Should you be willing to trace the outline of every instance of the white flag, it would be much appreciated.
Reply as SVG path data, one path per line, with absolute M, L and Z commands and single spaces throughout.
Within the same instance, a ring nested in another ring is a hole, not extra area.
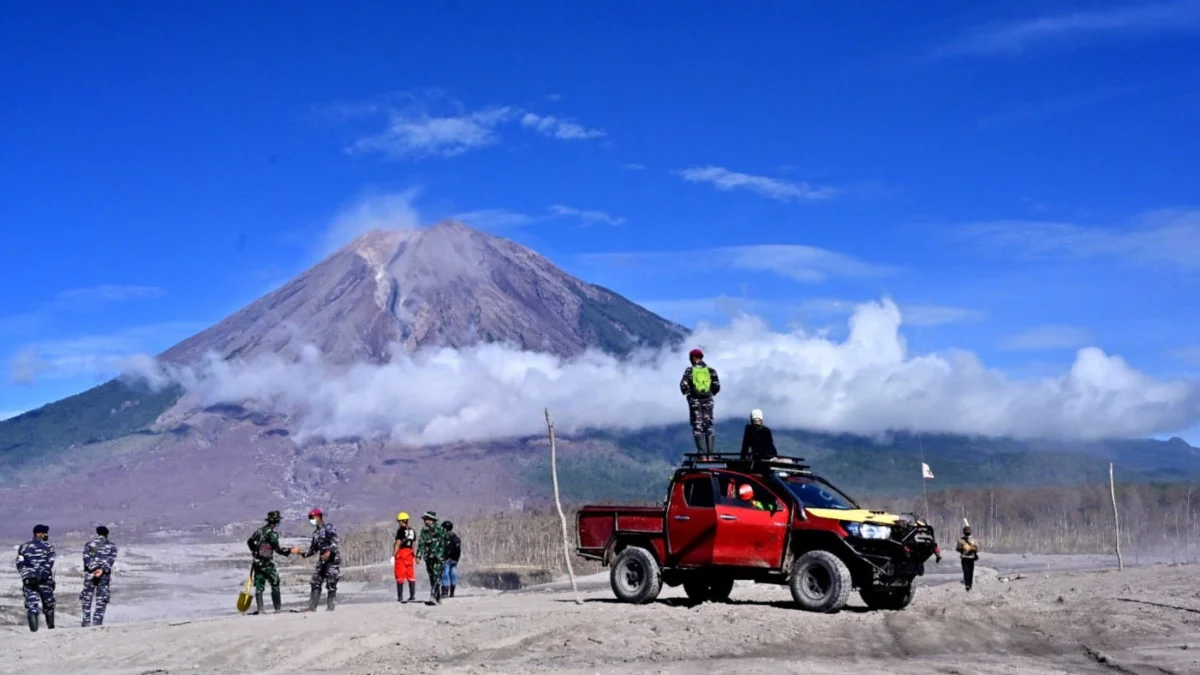
M 932 471 L 927 463 L 922 462 L 922 468 L 923 478 L 928 479 L 932 479 L 935 477 Z

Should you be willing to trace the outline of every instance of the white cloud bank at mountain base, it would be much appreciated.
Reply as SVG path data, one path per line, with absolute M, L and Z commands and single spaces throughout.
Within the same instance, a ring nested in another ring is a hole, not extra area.
M 458 350 L 444 349 L 401 355 L 386 365 L 333 366 L 324 362 L 316 349 L 308 346 L 295 364 L 276 357 L 250 362 L 211 360 L 200 368 L 166 369 L 146 357 L 131 363 L 127 373 L 157 382 L 178 381 L 208 405 L 252 400 L 277 413 L 294 415 L 303 437 L 387 436 L 406 443 L 433 444 L 539 434 L 544 431 L 543 407 L 549 407 L 562 433 L 594 428 L 633 429 L 687 421 L 687 406 L 677 387 L 691 346 L 701 345 L 723 384 L 715 406 L 718 419 L 744 418 L 753 407 L 765 410 L 768 426 L 872 434 L 895 430 L 1063 438 L 1138 436 L 1188 427 L 1200 420 L 1200 382 L 1157 380 L 1094 347 L 1082 348 L 1067 373 L 1053 379 L 1015 380 L 985 366 L 974 354 L 961 351 L 910 357 L 900 332 L 901 312 L 892 301 L 860 304 L 850 319 L 849 337 L 842 343 L 801 333 L 776 333 L 754 317 L 743 317 L 724 327 L 702 327 L 679 349 L 642 352 L 624 360 L 593 352 L 570 360 L 493 344 Z

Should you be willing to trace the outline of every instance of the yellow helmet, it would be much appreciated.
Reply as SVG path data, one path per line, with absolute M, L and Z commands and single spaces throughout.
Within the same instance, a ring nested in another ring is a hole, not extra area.
M 409 520 L 409 514 L 406 512 L 400 512 L 397 517 L 398 522 L 399 521 L 404 521 Z

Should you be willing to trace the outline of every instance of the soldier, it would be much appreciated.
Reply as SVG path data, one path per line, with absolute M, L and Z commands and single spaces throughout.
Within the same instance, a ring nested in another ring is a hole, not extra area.
M 442 528 L 447 534 L 442 579 L 442 594 L 447 597 L 454 597 L 457 583 L 457 568 L 461 553 L 461 540 L 458 534 L 453 532 L 453 523 L 448 520 L 442 522 Z
M 398 525 L 394 547 L 394 571 L 399 602 L 404 603 L 415 601 L 416 579 L 415 574 L 414 551 L 417 535 L 415 530 L 409 526 L 409 516 L 407 512 L 402 512 L 397 515 Z M 409 599 L 405 601 L 403 591 L 406 582 L 409 586 Z
M 441 604 L 441 587 L 443 567 L 443 561 L 446 544 L 446 532 L 438 525 L 436 512 L 428 510 L 423 516 L 424 527 L 420 534 L 416 555 L 418 559 L 424 560 L 431 586 L 431 600 L 425 604 L 431 605 Z
M 319 553 L 320 557 L 310 581 L 311 590 L 308 611 L 316 611 L 320 598 L 322 582 L 328 591 L 327 602 L 327 611 L 334 611 L 341 564 L 340 550 L 337 535 L 333 527 L 324 521 L 322 511 L 317 507 L 309 512 L 309 521 L 314 529 L 309 549 L 304 551 L 298 547 L 292 549 L 293 553 L 299 554 L 306 558 Z
M 263 594 L 266 584 L 270 583 L 273 608 L 276 613 L 281 612 L 281 581 L 272 556 L 277 553 L 286 556 L 290 555 L 294 550 L 282 547 L 276 528 L 282 519 L 280 511 L 270 511 L 267 516 L 265 525 L 254 532 L 246 542 L 252 554 L 252 571 L 254 579 L 256 608 L 254 615 L 260 615 L 263 610 Z
M 699 349 L 693 349 L 689 354 L 690 365 L 684 372 L 679 386 L 682 394 L 687 397 L 689 408 L 689 415 L 696 447 L 701 455 L 708 456 L 713 454 L 715 441 L 713 423 L 714 396 L 719 393 L 721 387 L 717 371 L 705 364 L 703 352 Z
M 745 426 L 741 449 L 741 460 L 763 460 L 775 458 L 778 454 L 774 444 L 772 432 L 763 422 L 763 412 L 759 409 L 753 409 L 750 416 L 750 423 Z
M 960 539 L 956 546 L 956 551 L 960 554 L 963 573 L 963 580 L 966 591 L 970 591 L 973 585 L 973 575 L 975 563 L 978 559 L 979 547 L 977 543 L 972 537 L 972 529 L 967 525 L 962 531 L 963 535 Z
M 87 543 L 83 550 L 83 569 L 85 576 L 80 597 L 82 605 L 82 627 L 102 626 L 110 592 L 109 588 L 113 569 L 118 553 L 117 547 L 108 539 L 109 531 L 106 526 L 97 526 L 96 531 L 97 537 Z
M 56 555 L 54 548 L 49 542 L 49 527 L 38 523 L 33 529 L 33 539 L 17 548 L 16 567 L 21 577 L 28 622 L 30 630 L 36 632 L 39 624 L 39 600 L 46 617 L 46 624 L 49 629 L 54 629 L 55 596 L 54 598 L 55 583 L 53 571 Z

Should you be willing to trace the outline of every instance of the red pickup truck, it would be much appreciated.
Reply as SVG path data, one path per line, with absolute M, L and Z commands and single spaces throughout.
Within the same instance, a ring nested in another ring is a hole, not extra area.
M 899 610 L 908 606 L 914 595 L 916 577 L 924 574 L 924 563 L 937 549 L 933 528 L 912 514 L 895 515 L 866 509 L 811 470 L 799 457 L 758 461 L 723 455 L 687 455 L 671 481 L 663 507 L 590 505 L 577 513 L 577 555 L 611 566 L 610 581 L 616 597 L 630 603 L 654 602 L 664 585 L 682 586 L 693 601 L 723 601 L 729 597 L 736 579 L 789 586 L 794 602 L 807 611 L 836 612 L 843 608 L 855 588 L 869 608 Z

